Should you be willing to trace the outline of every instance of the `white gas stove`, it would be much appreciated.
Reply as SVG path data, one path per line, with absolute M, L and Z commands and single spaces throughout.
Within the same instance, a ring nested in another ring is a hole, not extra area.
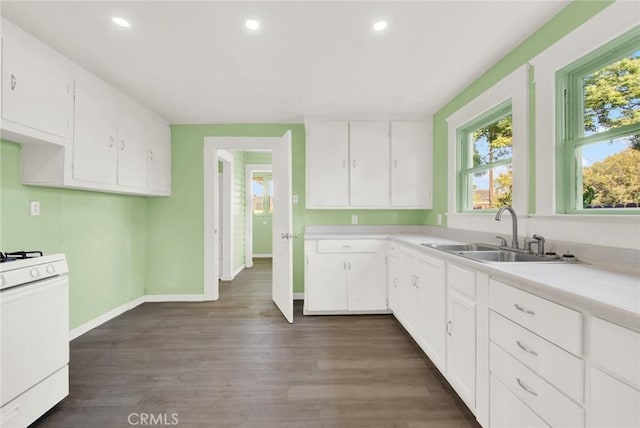
M 26 427 L 68 395 L 69 329 L 68 268 L 64 254 L 42 256 L 40 252 L 3 253 L 0 262 L 0 427 Z

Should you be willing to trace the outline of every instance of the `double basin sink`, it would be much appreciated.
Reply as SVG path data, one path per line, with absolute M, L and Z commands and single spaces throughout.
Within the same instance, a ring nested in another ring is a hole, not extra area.
M 508 248 L 485 244 L 471 243 L 473 244 L 422 244 L 422 245 L 439 250 L 477 261 L 484 262 L 541 262 L 545 263 L 550 262 L 560 263 L 575 262 L 575 258 L 563 258 L 553 254 L 543 256 L 535 254 L 521 252 L 508 249 Z

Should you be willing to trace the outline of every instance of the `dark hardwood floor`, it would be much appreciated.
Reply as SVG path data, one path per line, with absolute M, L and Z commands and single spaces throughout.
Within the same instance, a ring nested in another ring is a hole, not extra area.
M 271 265 L 269 260 L 257 260 L 253 268 L 244 270 L 234 281 L 221 283 L 219 301 L 199 303 L 146 303 L 81 336 L 71 343 L 70 395 L 32 426 L 73 428 L 149 426 L 205 427 L 406 427 L 478 427 L 473 416 L 417 346 L 392 316 L 302 316 L 302 302 L 296 302 L 294 325 L 288 324 L 271 301 Z

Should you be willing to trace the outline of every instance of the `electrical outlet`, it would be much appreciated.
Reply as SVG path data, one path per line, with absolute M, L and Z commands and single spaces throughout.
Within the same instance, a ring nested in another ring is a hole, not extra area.
M 442 214 L 438 214 L 437 217 L 437 225 L 442 225 Z
M 40 202 L 38 201 L 31 201 L 30 204 L 30 215 L 33 216 L 39 216 L 40 214 Z
M 352 215 L 351 220 L 351 224 L 356 225 L 358 224 L 358 215 Z

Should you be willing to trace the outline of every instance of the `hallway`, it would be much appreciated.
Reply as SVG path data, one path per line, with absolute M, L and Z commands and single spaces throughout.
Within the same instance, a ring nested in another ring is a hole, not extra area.
M 34 425 L 40 427 L 84 428 L 89 427 L 126 427 L 141 414 L 164 415 L 170 422 L 174 413 L 180 427 L 324 427 L 370 427 L 477 427 L 473 416 L 392 316 L 302 316 L 302 302 L 296 302 L 294 325 L 287 323 L 271 300 L 271 264 L 259 259 L 253 268 L 244 270 L 234 281 L 220 284 L 220 301 L 197 303 L 147 303 L 89 332 L 71 343 L 71 395 Z

